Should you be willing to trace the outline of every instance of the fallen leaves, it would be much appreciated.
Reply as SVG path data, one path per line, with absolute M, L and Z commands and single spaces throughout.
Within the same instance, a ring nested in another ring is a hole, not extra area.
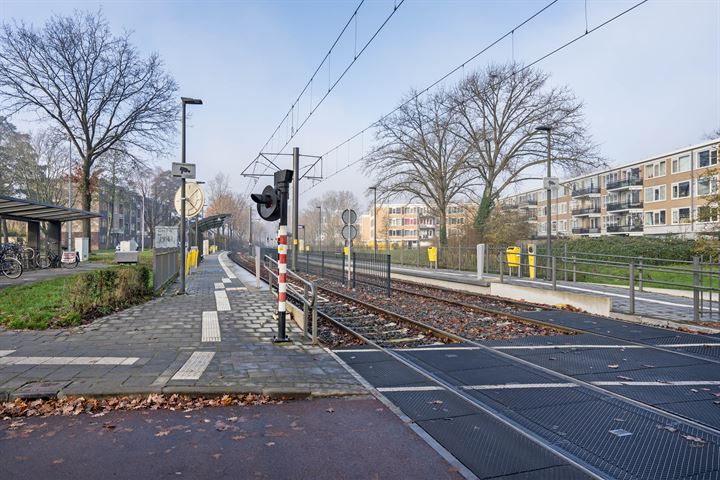
M 194 397 L 183 395 L 150 394 L 146 396 L 129 396 L 102 398 L 68 397 L 60 399 L 41 399 L 29 401 L 18 398 L 11 402 L 0 403 L 0 417 L 9 418 L 18 417 L 51 416 L 71 416 L 87 413 L 95 417 L 100 417 L 112 411 L 139 410 L 156 410 L 161 409 L 190 411 L 206 407 L 259 405 L 264 404 L 280 404 L 283 400 L 272 400 L 268 396 L 255 394 L 237 395 L 224 395 L 219 398 Z

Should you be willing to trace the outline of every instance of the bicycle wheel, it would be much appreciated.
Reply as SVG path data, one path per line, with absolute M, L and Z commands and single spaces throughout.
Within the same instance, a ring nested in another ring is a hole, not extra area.
M 46 269 L 50 267 L 51 261 L 48 255 L 41 255 L 36 258 L 36 263 L 37 267 L 41 269 Z
M 67 263 L 63 262 L 62 265 L 65 268 L 71 269 L 77 267 L 79 263 L 79 259 L 77 255 L 76 254 L 75 261 L 71 263 Z
M 2 264 L 2 272 L 7 278 L 15 279 L 21 276 L 23 272 L 23 268 L 21 262 L 14 258 L 5 258 Z

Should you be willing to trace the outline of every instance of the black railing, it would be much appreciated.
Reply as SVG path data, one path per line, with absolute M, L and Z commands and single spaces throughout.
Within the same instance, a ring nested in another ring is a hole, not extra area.
M 350 272 L 350 287 L 355 288 L 356 284 L 360 284 L 379 288 L 385 291 L 386 295 L 390 297 L 391 289 L 390 255 L 383 254 L 363 253 L 352 252 L 351 256 L 352 268 Z M 340 252 L 302 252 L 298 257 L 297 273 L 308 273 L 342 283 L 347 286 L 348 279 L 347 262 L 347 256 Z
M 607 182 L 606 187 L 607 190 L 611 190 L 615 189 L 626 188 L 632 186 L 642 186 L 643 182 L 642 178 L 631 178 L 629 179 L 610 182 Z
M 602 211 L 601 210 L 599 206 L 597 207 L 587 207 L 583 208 L 575 209 L 572 210 L 572 215 L 579 216 L 577 215 L 598 214 Z
M 572 233 L 577 235 L 580 234 L 599 234 L 601 229 L 597 228 L 572 228 Z
M 607 232 L 612 233 L 622 233 L 639 232 L 643 232 L 643 224 L 637 225 L 608 225 L 606 228 Z
M 632 209 L 643 209 L 643 201 L 626 201 L 624 202 L 620 202 L 608 203 L 606 207 L 607 211 L 614 211 Z
M 587 187 L 578 189 L 573 189 L 572 192 L 571 196 L 574 197 L 586 195 L 591 194 L 599 194 L 600 192 L 600 187 L 598 186 L 591 186 Z

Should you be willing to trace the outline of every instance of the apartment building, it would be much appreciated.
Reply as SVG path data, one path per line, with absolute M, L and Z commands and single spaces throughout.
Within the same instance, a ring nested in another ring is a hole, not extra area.
M 413 248 L 434 245 L 439 234 L 440 219 L 426 205 L 419 203 L 399 203 L 395 204 L 383 204 L 377 205 L 377 239 L 379 247 L 397 248 L 401 245 L 405 248 Z M 447 211 L 446 226 L 449 237 L 461 235 L 466 224 L 471 223 L 475 210 L 472 204 L 450 204 Z M 362 245 L 372 246 L 374 235 L 375 224 L 372 208 L 369 212 L 360 216 L 358 223 L 359 227 L 358 240 Z
M 707 231 L 715 223 L 698 220 L 698 213 L 706 206 L 708 196 L 718 192 L 718 175 L 713 173 L 718 167 L 720 152 L 720 138 L 653 157 L 562 181 L 560 188 L 551 194 L 550 209 L 553 236 L 643 235 L 677 235 L 692 237 Z M 502 198 L 501 207 L 516 210 L 535 226 L 535 235 L 541 237 L 547 236 L 547 222 L 548 204 L 545 190 L 539 188 Z

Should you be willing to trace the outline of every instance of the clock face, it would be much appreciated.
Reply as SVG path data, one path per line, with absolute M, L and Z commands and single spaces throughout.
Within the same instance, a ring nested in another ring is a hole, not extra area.
M 188 218 L 192 217 L 200 213 L 205 200 L 203 191 L 199 185 L 195 183 L 187 182 L 186 187 L 185 203 L 186 217 Z M 179 214 L 181 210 L 181 188 L 178 188 L 175 195 L 175 209 Z

